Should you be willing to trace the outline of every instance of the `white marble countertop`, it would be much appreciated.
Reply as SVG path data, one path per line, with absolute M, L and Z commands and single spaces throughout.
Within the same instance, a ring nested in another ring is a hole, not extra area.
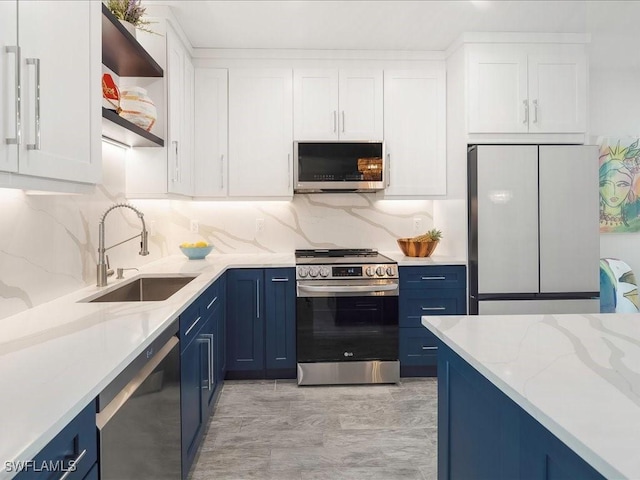
M 640 478 L 640 457 L 637 452 L 640 441 L 640 314 L 565 314 L 561 315 L 526 315 L 439 317 L 423 317 L 421 323 L 598 471 L 607 478 Z
M 399 266 L 420 266 L 441 265 L 439 266 L 448 265 L 466 265 L 467 263 L 466 259 L 457 257 L 437 255 L 433 255 L 429 257 L 409 257 L 398 251 L 380 251 L 379 253 L 388 257 L 397 262 Z
M 7 462 L 31 460 L 52 438 L 92 400 L 139 354 L 178 317 L 180 313 L 228 268 L 247 267 L 294 267 L 295 260 L 292 254 L 267 254 L 209 255 L 205 260 L 189 261 L 183 256 L 166 257 L 141 268 L 139 274 L 199 274 L 196 278 L 168 299 L 160 302 L 122 303 L 78 303 L 78 301 L 126 281 L 139 273 L 131 271 L 125 280 L 110 278 L 108 287 L 89 287 L 7 318 L 0 320 L 0 383 L 2 387 L 0 398 L 0 479 L 8 479 L 15 476 Z

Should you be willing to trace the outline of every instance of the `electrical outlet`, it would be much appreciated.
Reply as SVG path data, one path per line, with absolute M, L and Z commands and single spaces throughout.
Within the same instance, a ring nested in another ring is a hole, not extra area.
M 257 218 L 256 221 L 256 232 L 263 232 L 264 230 L 264 218 Z
M 422 219 L 418 217 L 414 217 L 413 220 L 413 230 L 416 234 L 417 233 L 422 231 Z
M 198 233 L 199 229 L 199 222 L 196 220 L 192 219 L 190 222 L 190 231 L 194 233 Z

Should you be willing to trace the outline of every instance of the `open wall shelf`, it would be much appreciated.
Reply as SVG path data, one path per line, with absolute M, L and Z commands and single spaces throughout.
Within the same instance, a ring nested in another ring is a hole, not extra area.
M 126 29 L 104 4 L 102 4 L 102 63 L 120 77 L 153 77 L 160 78 L 164 76 L 163 70 L 159 65 L 135 38 Z M 164 147 L 164 140 L 121 117 L 114 111 L 102 108 L 103 124 L 103 136 L 113 139 L 133 147 Z

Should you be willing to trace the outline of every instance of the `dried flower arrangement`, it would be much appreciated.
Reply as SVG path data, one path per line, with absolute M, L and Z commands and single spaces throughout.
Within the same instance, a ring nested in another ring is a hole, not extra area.
M 146 8 L 141 5 L 141 0 L 108 0 L 107 5 L 108 9 L 112 12 L 117 19 L 131 23 L 140 30 L 152 33 L 156 33 L 147 28 L 150 23 L 154 23 L 142 18 L 145 13 Z

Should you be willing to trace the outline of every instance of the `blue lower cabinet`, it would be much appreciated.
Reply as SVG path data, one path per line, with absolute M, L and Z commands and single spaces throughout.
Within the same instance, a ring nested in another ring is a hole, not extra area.
M 227 378 L 234 378 L 243 378 L 242 374 L 238 377 L 232 374 L 238 372 L 245 372 L 246 378 L 258 378 L 255 373 L 264 371 L 264 274 L 262 269 L 235 269 L 227 272 Z
M 226 327 L 227 349 L 226 378 L 237 379 L 276 378 L 296 378 L 295 331 L 295 270 L 291 268 L 274 268 L 272 269 L 235 269 L 227 272 L 227 318 Z
M 98 459 L 96 417 L 96 402 L 91 402 L 53 439 L 41 450 L 31 462 L 27 462 L 22 465 L 12 465 L 13 470 L 21 470 L 15 478 L 21 480 L 60 478 L 67 473 L 66 480 L 83 480 L 95 467 L 97 472 L 96 463 Z
M 438 480 L 451 480 L 475 478 L 498 480 L 546 480 L 567 479 L 600 480 L 604 478 L 574 452 L 470 365 L 443 343 L 439 342 L 438 363 Z
M 280 268 L 278 269 L 266 269 L 264 272 L 265 284 L 265 365 L 267 378 L 296 378 L 296 350 L 295 309 L 296 305 L 295 268 Z
M 399 268 L 399 281 L 400 285 L 399 302 L 399 342 L 400 372 L 402 377 L 437 376 L 437 346 L 435 338 L 422 324 L 422 315 L 466 315 L 466 267 L 463 265 L 404 266 Z
M 182 477 L 186 478 L 195 457 L 203 431 L 205 419 L 204 415 L 203 392 L 204 377 L 206 373 L 203 363 L 204 348 L 202 340 L 199 336 L 203 325 L 198 324 L 199 328 L 193 333 L 191 341 L 183 348 L 180 359 L 181 377 L 181 435 L 182 467 Z
M 95 464 L 87 474 L 84 478 L 83 480 L 99 480 L 99 469 L 98 464 Z

